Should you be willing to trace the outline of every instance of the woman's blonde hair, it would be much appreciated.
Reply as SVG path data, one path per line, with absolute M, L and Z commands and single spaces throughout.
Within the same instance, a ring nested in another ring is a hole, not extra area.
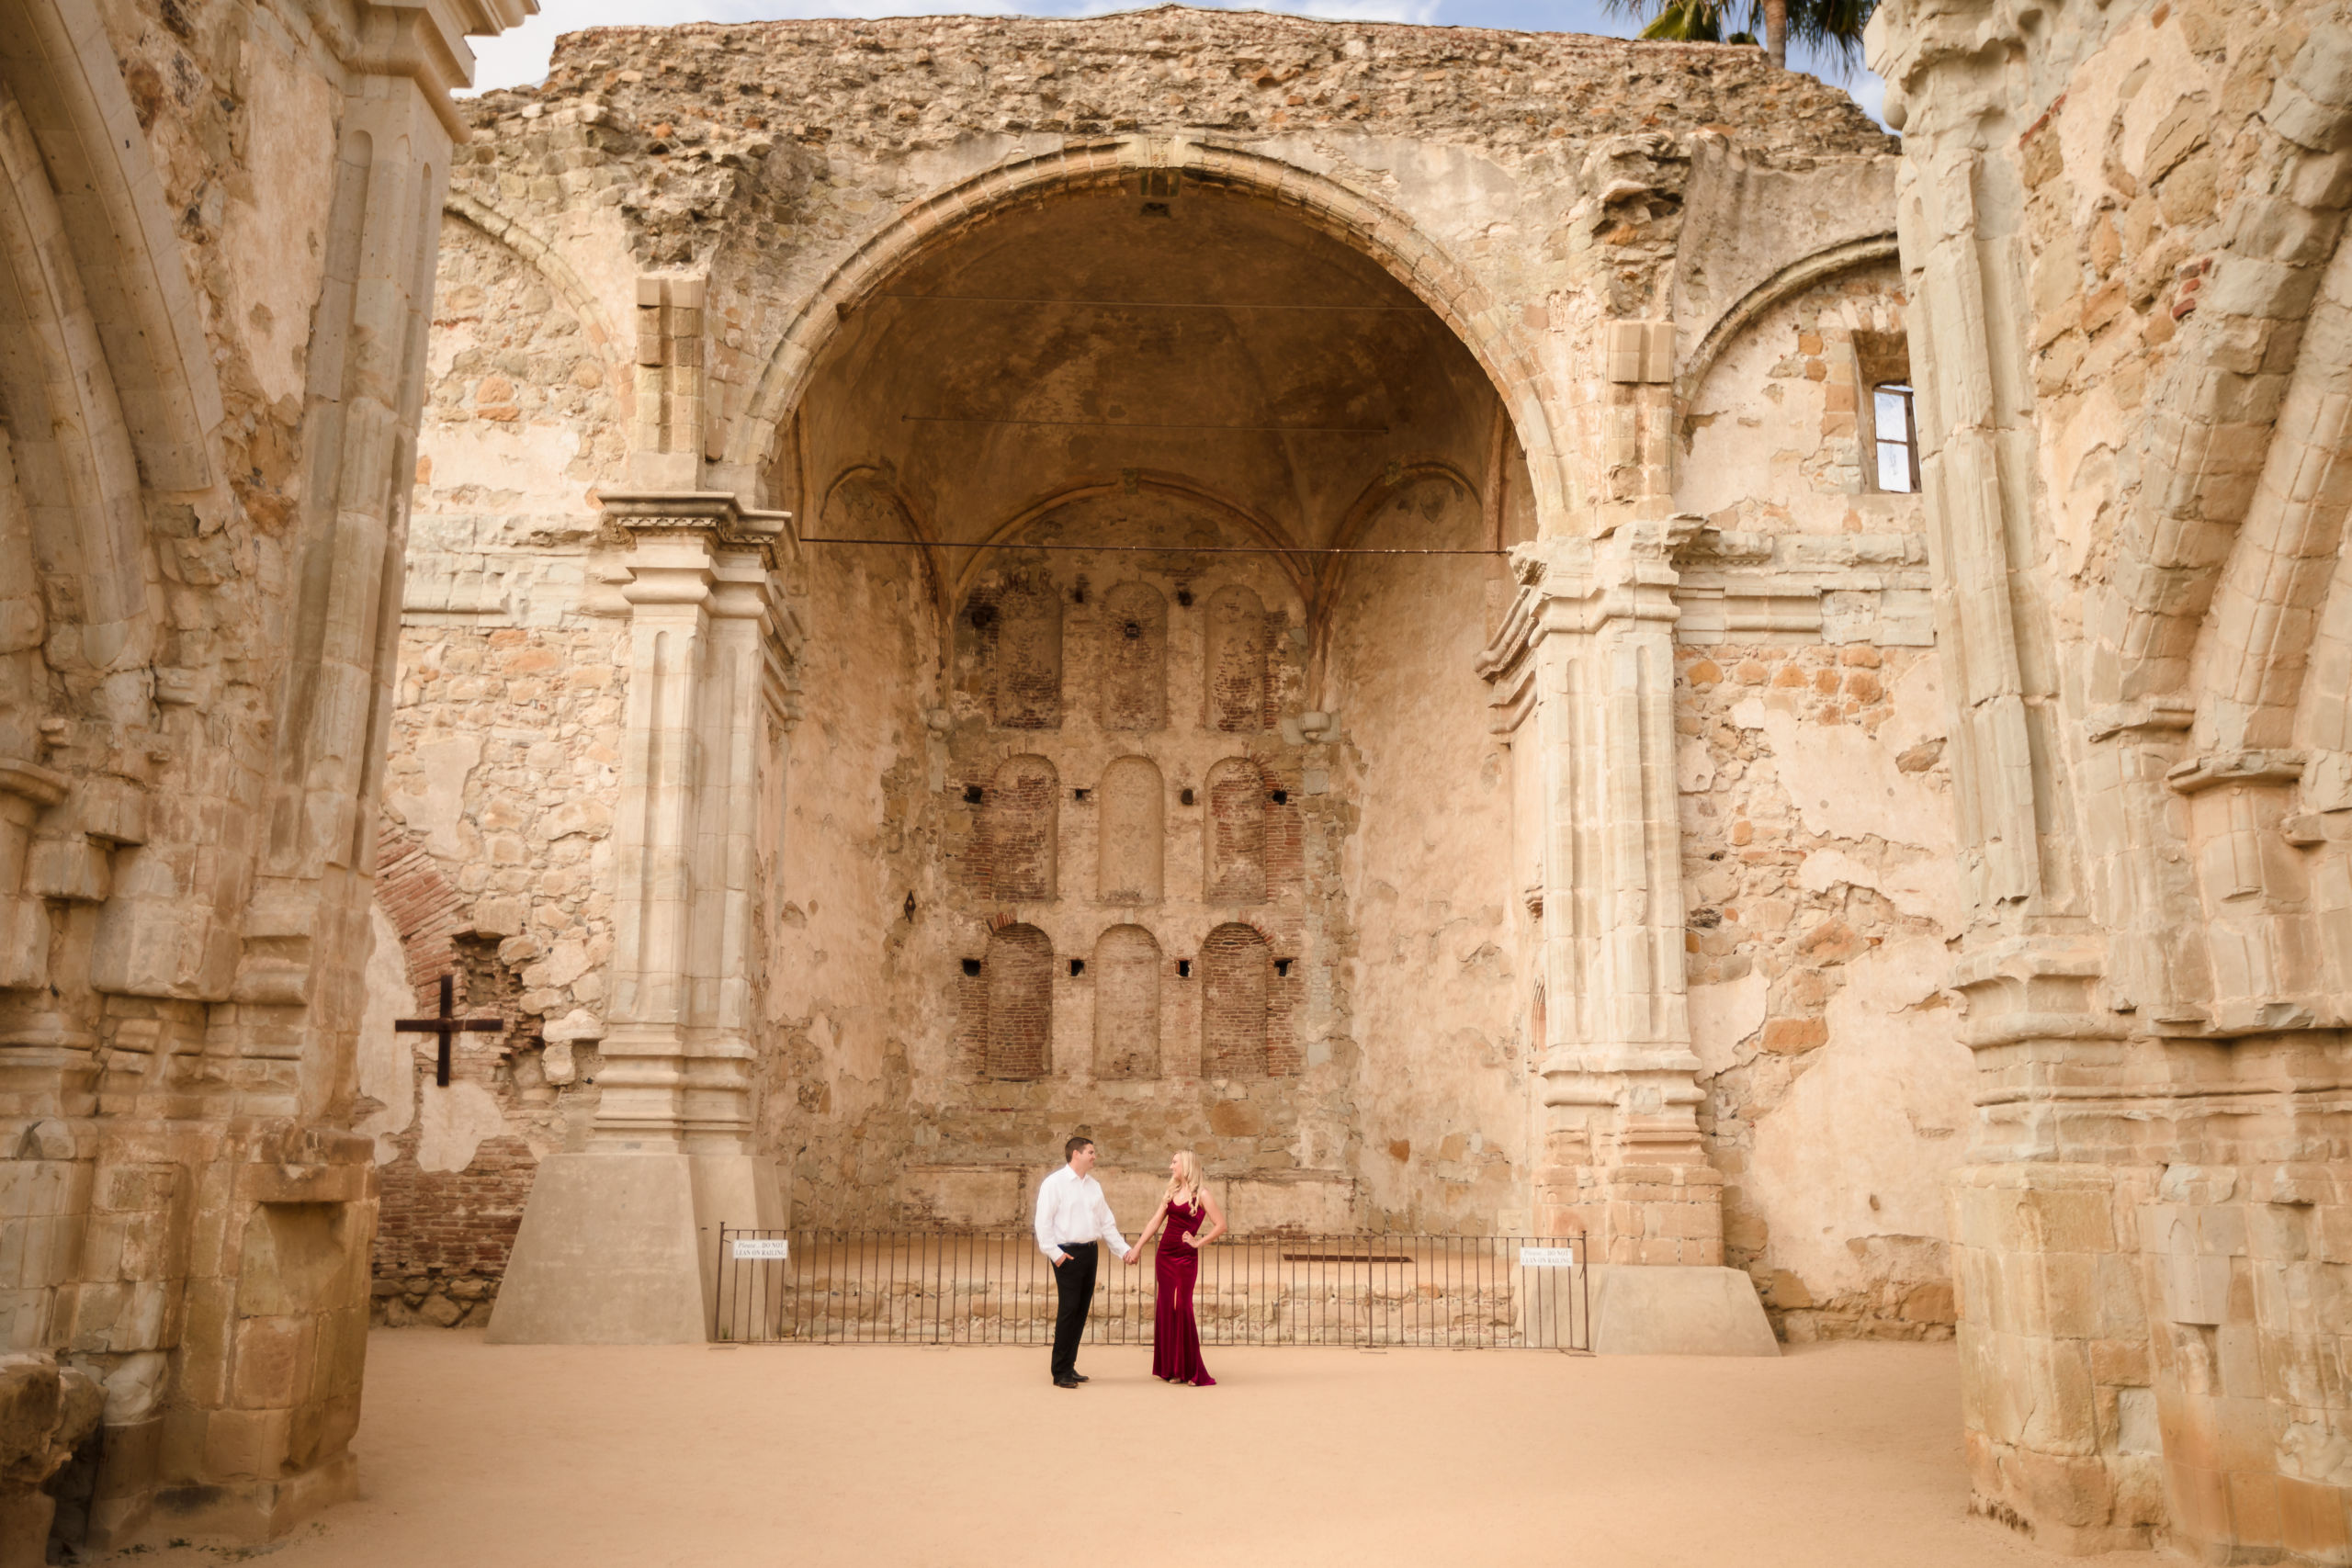
M 1179 1173 L 1171 1179 L 1165 1195 L 1167 1201 L 1175 1202 L 1180 1193 L 1185 1194 L 1183 1201 L 1188 1207 L 1196 1205 L 1201 1201 L 1202 1183 L 1199 1162 L 1192 1150 L 1176 1151 L 1174 1158 Z

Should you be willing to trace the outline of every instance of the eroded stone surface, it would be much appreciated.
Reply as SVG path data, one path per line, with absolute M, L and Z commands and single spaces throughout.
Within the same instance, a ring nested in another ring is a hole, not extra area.
M 437 8 L 221 0 L 201 5 L 14 0 L 0 7 L 0 1559 L 42 1562 L 50 1549 L 119 1545 L 162 1507 L 182 1532 L 266 1539 L 351 1491 L 378 1188 L 356 1119 L 394 1093 L 377 1062 L 357 1072 L 392 651 L 382 623 L 402 552 L 429 288 L 469 32 L 495 32 L 533 9 L 528 0 L 468 0 Z M 48 1414 L 23 1426 L 25 1390 Z

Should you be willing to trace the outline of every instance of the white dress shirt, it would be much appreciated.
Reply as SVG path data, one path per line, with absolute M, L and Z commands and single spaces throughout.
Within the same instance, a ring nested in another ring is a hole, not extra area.
M 1058 1262 L 1068 1257 L 1060 1243 L 1078 1244 L 1107 1239 L 1114 1250 L 1123 1255 L 1130 1248 L 1117 1230 L 1113 1213 L 1098 1182 L 1091 1176 L 1081 1177 L 1067 1165 L 1045 1178 L 1039 1190 L 1035 1227 L 1037 1245 L 1047 1257 Z

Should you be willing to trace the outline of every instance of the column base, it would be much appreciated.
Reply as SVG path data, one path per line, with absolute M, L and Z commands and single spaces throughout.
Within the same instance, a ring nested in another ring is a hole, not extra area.
M 1600 1264 L 1590 1266 L 1592 1351 L 1596 1354 L 1778 1357 L 1780 1347 L 1751 1279 L 1743 1271 L 1721 1266 L 1638 1266 Z
M 359 1493 L 356 1456 L 346 1450 L 303 1472 L 280 1478 L 168 1486 L 155 1493 L 152 1506 L 143 1516 L 129 1515 L 117 1523 L 93 1529 L 89 1544 L 97 1551 L 119 1545 L 134 1537 L 218 1538 L 246 1543 L 279 1540 L 327 1507 L 356 1499 Z
M 710 1336 L 716 1285 L 717 1229 L 720 1224 L 777 1228 L 785 1223 L 772 1159 L 754 1156 L 591 1152 L 553 1156 L 540 1164 L 489 1325 L 487 1340 L 504 1344 L 647 1344 L 707 1342 Z

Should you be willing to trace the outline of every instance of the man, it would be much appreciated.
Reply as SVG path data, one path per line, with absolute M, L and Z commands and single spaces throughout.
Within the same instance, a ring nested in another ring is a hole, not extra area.
M 1085 1329 L 1096 1278 L 1099 1241 L 1106 1240 L 1131 1265 L 1137 1256 L 1120 1235 L 1107 1200 L 1091 1174 L 1098 1155 L 1092 1140 L 1078 1134 L 1065 1143 L 1066 1166 L 1045 1178 L 1038 1194 L 1035 1230 L 1037 1245 L 1056 1268 L 1057 1313 L 1051 1363 L 1052 1381 L 1057 1388 L 1074 1388 L 1090 1380 L 1075 1371 L 1075 1357 Z

